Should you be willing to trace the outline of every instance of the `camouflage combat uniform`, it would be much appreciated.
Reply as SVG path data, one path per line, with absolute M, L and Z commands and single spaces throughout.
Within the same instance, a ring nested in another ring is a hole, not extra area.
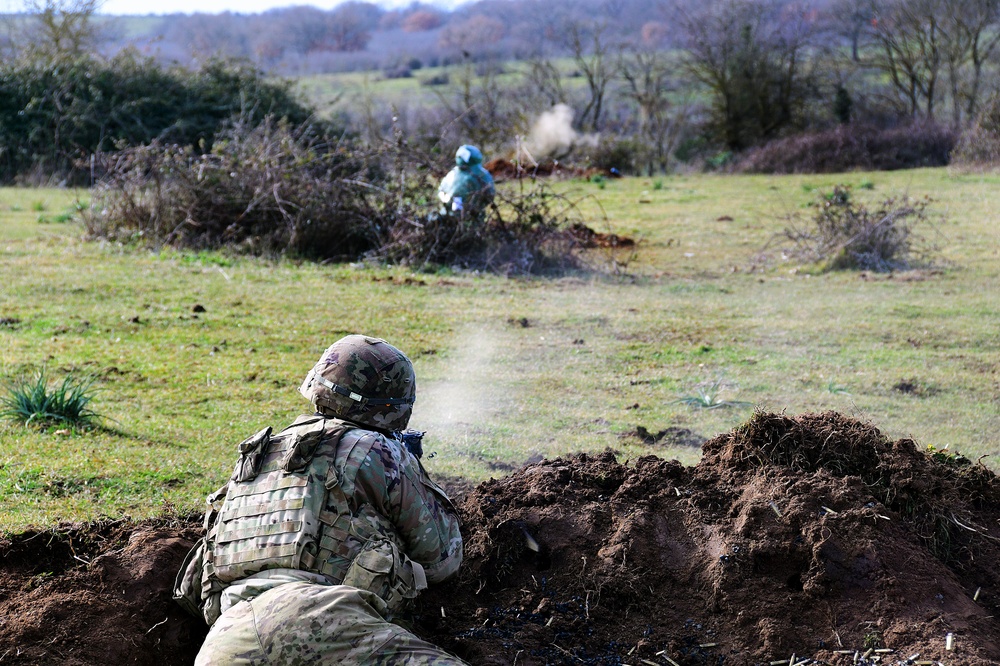
M 339 664 L 347 666 L 452 666 L 464 663 L 396 625 L 386 621 L 384 603 L 373 593 L 342 585 L 328 586 L 305 583 L 288 583 L 235 606 L 221 616 L 214 626 L 196 661 L 196 666 L 228 664 L 241 666 Z
M 211 627 L 196 664 L 405 664 L 433 666 L 460 665 L 464 663 L 395 624 L 421 589 L 455 574 L 463 557 L 458 515 L 444 492 L 429 479 L 419 460 L 389 433 L 406 428 L 415 396 L 415 379 L 409 358 L 383 340 L 356 335 L 342 338 L 327 350 L 299 388 L 318 413 L 301 417 L 273 437 L 269 427 L 239 444 L 240 457 L 229 483 L 209 498 L 205 538 L 190 552 L 175 582 L 175 598 L 190 611 L 202 615 Z
M 221 615 L 215 620 L 196 664 L 425 664 L 429 666 L 461 664 L 457 659 L 389 621 L 394 617 L 388 604 L 376 592 L 340 584 L 343 574 L 325 575 L 317 571 L 276 568 L 252 574 L 205 595 Z M 359 427 L 342 434 L 334 448 L 319 444 L 315 456 L 333 456 L 333 467 L 346 491 L 354 522 L 344 548 L 346 565 L 363 549 L 366 540 L 356 535 L 379 531 L 422 568 L 428 582 L 437 583 L 456 573 L 463 557 L 458 518 L 447 496 L 427 476 L 419 463 L 396 440 Z M 313 415 L 299 417 L 291 428 L 323 422 L 327 430 L 344 422 Z M 388 520 L 359 526 L 358 521 L 372 520 L 371 510 Z M 206 611 L 207 619 L 212 620 L 212 611 Z

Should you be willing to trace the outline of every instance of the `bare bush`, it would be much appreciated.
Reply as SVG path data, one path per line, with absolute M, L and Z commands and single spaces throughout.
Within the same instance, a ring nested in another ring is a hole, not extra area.
M 352 179 L 365 165 L 347 152 L 326 150 L 304 127 L 295 129 L 269 120 L 254 129 L 239 125 L 226 132 L 209 153 L 200 156 L 188 147 L 155 144 L 125 149 L 110 157 L 106 176 L 96 189 L 91 208 L 84 217 L 88 234 L 93 237 L 199 249 L 226 247 L 242 252 L 267 255 L 290 254 L 319 259 L 356 256 L 370 247 L 364 208 L 353 193 Z
M 977 116 L 974 124 L 963 132 L 958 141 L 952 156 L 953 165 L 961 169 L 979 169 L 995 167 L 1000 164 L 1000 94 L 996 94 L 987 101 Z
M 422 268 L 440 265 L 514 275 L 545 273 L 580 267 L 578 241 L 569 228 L 585 223 L 575 204 L 540 181 L 526 181 L 498 193 L 497 200 L 482 218 L 439 213 L 427 200 L 437 187 L 428 157 L 416 153 L 397 131 L 393 142 L 374 149 L 331 149 L 310 133 L 310 129 L 269 121 L 255 128 L 237 124 L 204 156 L 180 146 L 154 145 L 125 149 L 108 159 L 107 173 L 94 194 L 92 207 L 83 216 L 90 237 L 162 247 L 220 249 L 265 256 L 287 255 L 320 260 L 361 258 Z
M 928 264 L 932 249 L 923 237 L 916 233 L 915 227 L 929 223 L 927 210 L 930 200 L 905 197 L 892 197 L 884 199 L 871 208 L 853 200 L 849 186 L 838 185 L 831 192 L 821 196 L 811 221 L 803 225 L 796 220 L 783 231 L 781 241 L 792 246 L 786 253 L 794 258 L 812 263 L 823 264 L 827 270 L 853 269 L 886 272 L 909 269 Z
M 411 209 L 399 217 L 380 240 L 379 247 L 370 254 L 377 259 L 423 268 L 435 264 L 513 275 L 553 273 L 583 267 L 578 252 L 581 248 L 577 236 L 571 232 L 572 226 L 583 224 L 583 217 L 573 200 L 552 190 L 543 180 L 522 179 L 515 188 L 499 188 L 495 200 L 481 220 L 437 213 L 425 214 L 418 208 Z

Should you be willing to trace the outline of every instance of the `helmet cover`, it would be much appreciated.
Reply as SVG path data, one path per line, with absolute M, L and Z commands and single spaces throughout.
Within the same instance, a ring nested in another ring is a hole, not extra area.
M 403 352 L 381 339 L 360 335 L 349 335 L 331 345 L 308 374 L 299 389 L 301 394 L 313 403 L 318 412 L 364 425 L 386 433 L 406 429 L 415 397 L 415 377 L 412 364 Z
M 480 149 L 475 146 L 466 144 L 462 146 L 456 151 L 455 160 L 457 166 L 461 168 L 466 168 L 482 164 L 484 158 Z

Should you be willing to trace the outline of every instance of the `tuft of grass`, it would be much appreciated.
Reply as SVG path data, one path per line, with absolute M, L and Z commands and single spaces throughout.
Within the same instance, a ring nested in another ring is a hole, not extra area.
M 652 186 L 653 191 L 659 191 L 663 189 L 664 185 L 664 181 L 662 179 L 658 179 L 653 181 Z
M 72 213 L 66 212 L 50 216 L 46 216 L 41 214 L 37 215 L 37 222 L 41 224 L 56 223 L 67 223 L 73 221 L 74 218 Z
M 827 391 L 833 394 L 851 395 L 845 386 L 839 385 L 834 381 L 830 381 L 827 386 Z
M 859 189 L 870 190 L 875 190 L 875 184 L 873 180 L 866 178 L 861 181 L 859 185 Z
M 50 384 L 44 367 L 33 375 L 23 375 L 5 383 L 6 394 L 0 400 L 0 417 L 26 424 L 87 426 L 100 416 L 89 407 L 93 397 L 94 377 L 79 377 L 69 374 L 59 383 Z
M 700 409 L 714 409 L 726 407 L 749 406 L 753 403 L 741 401 L 722 400 L 721 395 L 724 388 L 724 379 L 720 377 L 710 384 L 697 386 L 695 395 L 691 395 L 683 396 L 674 402 Z
M 46 207 L 43 201 L 37 200 L 31 203 L 31 210 L 37 212 L 42 212 L 46 210 Z

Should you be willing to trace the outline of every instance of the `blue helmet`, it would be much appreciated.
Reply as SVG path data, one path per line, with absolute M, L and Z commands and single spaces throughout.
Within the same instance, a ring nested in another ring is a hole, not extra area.
M 455 157 L 456 166 L 465 167 L 478 165 L 482 164 L 484 158 L 482 152 L 476 146 L 470 145 L 462 145 L 457 151 Z

